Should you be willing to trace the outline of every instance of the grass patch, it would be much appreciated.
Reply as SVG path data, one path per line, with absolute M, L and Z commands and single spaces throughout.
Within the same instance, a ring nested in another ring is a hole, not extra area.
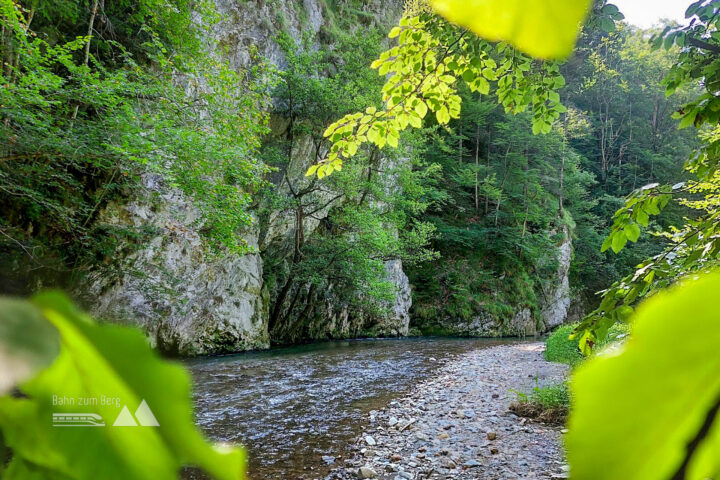
M 528 394 L 516 391 L 517 401 L 510 405 L 510 411 L 519 416 L 550 425 L 564 425 L 570 406 L 570 394 L 567 382 L 565 382 L 541 387 L 536 384 L 535 388 Z M 569 338 L 576 325 L 566 325 L 558 328 L 547 338 L 546 343 L 545 359 L 551 362 L 562 363 L 575 367 L 586 359 L 578 348 L 578 342 Z M 615 324 L 609 330 L 606 338 L 595 347 L 594 351 L 598 351 L 607 346 L 624 340 L 630 333 L 630 327 L 626 324 Z
M 531 393 L 527 394 L 516 391 L 517 401 L 511 404 L 509 410 L 519 416 L 532 419 L 532 420 L 551 425 L 564 425 L 570 405 L 570 394 L 566 383 L 560 383 L 541 387 L 536 385 Z
M 570 396 L 567 384 L 565 383 L 558 383 L 560 384 L 549 385 L 542 387 L 536 386 L 526 400 L 533 403 L 536 403 L 546 408 L 564 407 L 567 408 L 570 404 Z

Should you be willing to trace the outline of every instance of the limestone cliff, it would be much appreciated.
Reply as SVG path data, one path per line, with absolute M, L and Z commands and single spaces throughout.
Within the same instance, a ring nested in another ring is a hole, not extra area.
M 258 219 L 245 231 L 240 233 L 257 252 L 246 255 L 210 255 L 203 247 L 198 224 L 199 212 L 184 195 L 164 185 L 156 176 L 148 174 L 143 177 L 144 192 L 127 203 L 110 205 L 102 214 L 104 222 L 119 226 L 131 226 L 153 232 L 142 246 L 118 261 L 113 269 L 99 269 L 89 275 L 88 302 L 97 317 L 111 321 L 140 324 L 146 331 L 151 342 L 163 351 L 180 355 L 213 354 L 268 347 L 270 343 L 268 327 L 269 306 L 277 292 L 264 286 L 263 272 L 266 255 L 281 259 L 292 250 L 292 217 L 281 211 L 272 212 L 262 223 Z M 286 64 L 284 53 L 276 41 L 278 33 L 284 32 L 300 43 L 303 36 L 309 33 L 320 41 L 331 41 L 333 13 L 329 2 L 322 0 L 216 0 L 223 21 L 213 31 L 209 43 L 228 56 L 232 66 L 240 69 L 250 65 L 253 50 L 282 70 Z M 409 285 L 399 260 L 387 263 L 388 280 L 396 285 L 396 299 L 382 318 L 360 318 L 332 293 L 332 284 L 324 291 L 306 292 L 320 308 L 305 321 L 293 339 L 339 338 L 361 335 L 372 325 L 372 333 L 380 335 L 405 335 L 408 329 L 410 298 Z M 305 170 L 315 161 L 312 138 L 298 140 L 291 164 L 280 174 L 302 183 Z M 400 16 L 400 2 L 363 1 L 361 7 L 366 15 L 390 23 Z M 305 235 L 311 235 L 334 204 L 328 201 L 327 207 L 304 224 Z
M 262 277 L 262 259 L 257 253 L 240 256 L 231 255 L 215 258 L 209 256 L 195 224 L 199 214 L 196 208 L 181 194 L 164 186 L 155 175 L 144 175 L 145 193 L 135 200 L 124 205 L 112 205 L 102 214 L 107 224 L 153 229 L 154 235 L 139 249 L 120 261 L 118 268 L 112 271 L 104 269 L 93 272 L 90 278 L 90 300 L 95 315 L 102 319 L 123 323 L 139 323 L 147 332 L 152 344 L 164 352 L 185 355 L 231 352 L 270 346 L 263 316 Z M 242 233 L 251 246 L 257 247 L 257 226 Z

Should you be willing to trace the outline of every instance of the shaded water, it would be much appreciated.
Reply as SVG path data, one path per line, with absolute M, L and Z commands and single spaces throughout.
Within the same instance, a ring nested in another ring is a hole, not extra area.
M 187 362 L 194 378 L 197 421 L 201 429 L 212 439 L 246 445 L 250 459 L 249 478 L 253 480 L 311 478 L 321 477 L 328 468 L 320 458 L 324 455 L 336 456 L 336 465 L 347 455 L 346 447 L 362 429 L 370 410 L 379 408 L 427 376 L 444 360 L 459 353 L 502 343 L 498 341 L 474 339 L 421 338 L 394 340 L 358 340 L 322 343 L 230 356 L 197 359 Z

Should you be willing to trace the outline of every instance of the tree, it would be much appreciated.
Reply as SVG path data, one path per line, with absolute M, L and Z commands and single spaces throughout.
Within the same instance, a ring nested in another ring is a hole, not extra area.
M 265 282 L 272 299 L 269 311 L 268 328 L 274 340 L 284 342 L 316 337 L 327 318 L 326 296 L 337 299 L 337 309 L 348 309 L 353 316 L 360 319 L 357 324 L 371 326 L 376 318 L 386 314 L 387 307 L 395 297 L 395 286 L 388 282 L 385 263 L 392 260 L 401 260 L 408 265 L 434 257 L 427 245 L 433 235 L 433 228 L 421 218 L 427 204 L 422 198 L 425 178 L 434 175 L 432 166 L 421 166 L 416 152 L 401 156 L 394 152 L 387 156 L 375 148 L 363 150 L 353 165 L 326 181 L 313 177 L 302 177 L 308 163 L 320 162 L 330 146 L 322 134 L 326 125 L 339 115 L 356 110 L 368 102 L 379 103 L 379 90 L 383 81 L 367 65 L 383 43 L 381 35 L 370 30 L 362 36 L 339 35 L 335 49 L 313 49 L 314 38 L 307 37 L 300 46 L 286 35 L 280 39 L 288 64 L 273 95 L 276 100 L 275 116 L 285 119 L 287 126 L 268 137 L 263 148 L 266 162 L 280 170 L 280 178 L 275 189 L 266 196 L 262 221 L 270 230 L 290 221 L 291 249 L 287 248 L 284 239 L 265 249 Z M 334 75 L 325 75 L 332 68 Z
M 333 143 L 326 159 L 308 169 L 307 176 L 316 175 L 321 178 L 342 168 L 343 158 L 352 158 L 362 144 L 370 143 L 381 149 L 386 145 L 397 148 L 400 132 L 410 126 L 420 128 L 428 111 L 433 112 L 438 123 L 445 126 L 451 119 L 459 119 L 461 99 L 455 84 L 461 80 L 474 92 L 488 94 L 493 82 L 498 102 L 509 112 L 521 113 L 529 108 L 533 111 L 533 133 L 550 132 L 553 123 L 564 110 L 556 90 L 565 84 L 556 62 L 536 62 L 507 43 L 502 42 L 494 44 L 476 37 L 432 14 L 426 6 L 420 5 L 408 10 L 399 23 L 389 34 L 390 38 L 398 38 L 398 45 L 383 53 L 372 65 L 380 75 L 391 74 L 383 89 L 382 108 L 371 106 L 363 112 L 349 114 L 328 127 L 324 134 Z
M 648 227 L 651 217 L 658 215 L 674 200 L 676 204 L 691 208 L 682 226 L 666 228 L 661 234 L 668 242 L 668 246 L 656 255 L 642 262 L 634 272 L 604 290 L 601 305 L 585 319 L 576 332 L 584 349 L 588 352 L 614 322 L 626 320 L 633 310 L 632 306 L 637 299 L 647 296 L 671 284 L 688 273 L 707 270 L 717 263 L 720 246 L 716 234 L 718 227 L 716 202 L 719 137 L 717 123 L 720 115 L 715 111 L 720 74 L 720 62 L 715 53 L 714 40 L 706 37 L 717 25 L 716 15 L 720 10 L 720 3 L 713 1 L 692 3 L 687 12 L 688 17 L 696 15 L 697 19 L 685 27 L 666 27 L 653 41 L 655 48 L 681 46 L 677 59 L 663 82 L 668 94 L 684 92 L 702 79 L 703 92 L 679 108 L 673 116 L 679 120 L 679 128 L 707 126 L 701 134 L 703 145 L 692 153 L 684 168 L 696 178 L 686 182 L 680 177 L 674 185 L 648 184 L 631 193 L 622 207 L 616 212 L 611 232 L 603 244 L 603 250 L 611 249 L 615 252 L 623 251 L 628 241 L 636 243 L 643 228 Z

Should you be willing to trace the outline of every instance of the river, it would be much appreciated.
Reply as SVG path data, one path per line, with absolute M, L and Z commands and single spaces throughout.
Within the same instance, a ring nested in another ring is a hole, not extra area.
M 329 468 L 321 457 L 333 456 L 337 465 L 347 454 L 346 447 L 362 429 L 369 411 L 380 408 L 426 377 L 444 361 L 457 354 L 506 342 L 496 340 L 432 338 L 336 341 L 227 356 L 194 359 L 187 362 L 194 379 L 197 424 L 213 440 L 244 444 L 250 457 L 248 477 L 252 480 L 315 478 L 322 477 Z

